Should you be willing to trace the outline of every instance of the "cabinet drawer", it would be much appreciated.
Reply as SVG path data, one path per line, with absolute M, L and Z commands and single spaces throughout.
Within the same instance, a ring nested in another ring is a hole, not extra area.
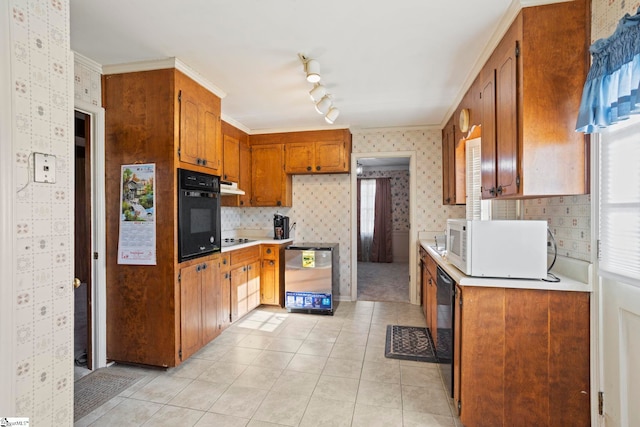
M 260 255 L 260 246 L 258 245 L 245 248 L 236 250 L 230 252 L 230 264 L 233 266 L 245 264 L 259 259 Z
M 274 245 L 262 245 L 261 250 L 261 256 L 263 260 L 275 260 L 277 259 L 278 251 L 278 246 Z

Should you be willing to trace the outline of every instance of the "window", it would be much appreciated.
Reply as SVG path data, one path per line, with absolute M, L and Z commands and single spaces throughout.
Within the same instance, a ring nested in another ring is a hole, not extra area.
M 619 125 L 601 133 L 600 150 L 600 270 L 603 276 L 612 275 L 614 279 L 640 286 L 640 119 L 624 125 Z

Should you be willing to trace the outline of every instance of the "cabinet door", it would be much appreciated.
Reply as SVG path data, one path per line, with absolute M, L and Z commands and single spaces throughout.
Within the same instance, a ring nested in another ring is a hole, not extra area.
M 268 304 L 270 305 L 277 304 L 276 291 L 276 286 L 278 278 L 278 270 L 276 261 L 272 259 L 265 259 L 262 263 L 262 270 L 260 288 L 260 299 L 262 304 Z
M 518 194 L 517 176 L 518 172 L 517 166 L 518 162 L 517 95 L 517 59 L 516 54 L 517 44 L 516 40 L 510 40 L 501 51 L 502 55 L 498 57 L 498 64 L 496 72 L 496 139 L 497 161 L 496 191 L 499 196 L 506 196 Z
M 247 266 L 247 310 L 250 311 L 260 305 L 260 261 L 258 260 Z
M 252 173 L 251 168 L 251 151 L 249 146 L 246 142 L 240 144 L 239 161 L 240 161 L 239 176 L 238 184 L 240 189 L 244 191 L 245 195 L 238 196 L 238 205 L 242 207 L 247 206 L 251 206 L 252 190 L 252 181 L 251 177 Z
M 228 271 L 220 274 L 220 295 L 218 309 L 218 320 L 220 329 L 224 329 L 230 325 L 231 321 L 231 276 Z
M 221 132 L 221 124 L 220 115 L 206 104 L 203 106 L 204 110 L 203 116 L 204 126 L 203 132 L 202 150 L 204 161 L 204 166 L 210 169 L 213 174 L 218 175 L 221 173 L 222 167 Z
M 489 70 L 483 70 L 484 77 L 481 92 L 482 128 L 481 151 L 481 195 L 483 199 L 487 199 L 496 197 L 496 139 L 495 80 L 495 70 L 488 64 Z
M 185 360 L 197 351 L 202 345 L 202 324 L 201 307 L 202 303 L 201 280 L 202 264 L 195 264 L 181 269 L 180 276 L 180 317 L 182 360 Z
M 220 333 L 219 316 L 218 312 L 220 295 L 220 270 L 218 261 L 214 260 L 203 264 L 201 271 L 202 301 L 203 342 L 203 345 L 211 341 Z
M 421 276 L 421 288 L 422 306 L 423 314 L 427 323 L 427 327 L 429 327 L 429 324 L 427 312 L 427 308 L 428 300 L 427 302 L 428 288 L 428 281 L 429 277 L 426 265 L 423 259 L 420 264 Z
M 284 144 L 252 145 L 251 157 L 252 167 L 252 206 L 291 206 L 291 176 L 286 174 L 284 170 Z
M 438 337 L 438 311 L 437 292 L 437 288 L 436 277 L 430 275 L 429 281 L 428 302 L 428 313 L 430 321 L 430 329 L 434 345 L 437 345 Z
M 456 408 L 458 408 L 461 401 L 460 394 L 461 361 L 462 341 L 462 334 L 461 336 L 463 318 L 462 313 L 462 303 L 463 299 L 462 288 L 456 284 L 455 289 L 454 319 L 453 366 L 453 398 L 456 403 Z
M 201 120 L 201 110 L 199 101 L 189 91 L 180 91 L 179 95 L 180 103 L 180 161 L 197 165 L 202 165 L 203 161 L 202 153 L 200 151 L 200 134 L 202 125 Z
M 228 135 L 224 135 L 223 141 L 224 161 L 223 174 L 222 179 L 226 181 L 235 182 L 239 182 L 240 174 L 240 144 L 239 140 Z
M 285 145 L 285 172 L 293 174 L 300 174 L 311 173 L 315 171 L 315 164 L 314 159 L 315 155 L 314 150 L 314 143 L 302 142 L 300 143 L 289 143 Z
M 247 265 L 242 265 L 244 266 L 237 267 L 231 270 L 231 314 L 232 322 L 236 321 L 248 312 L 247 297 Z
M 333 141 L 317 141 L 315 144 L 315 163 L 314 172 L 329 173 L 343 172 L 348 171 L 348 167 L 346 163 L 345 143 L 341 140 L 337 140 Z
M 454 118 L 451 117 L 442 132 L 442 149 L 443 193 L 443 204 L 448 205 L 452 205 L 456 203 L 455 156 L 455 126 L 453 122 Z

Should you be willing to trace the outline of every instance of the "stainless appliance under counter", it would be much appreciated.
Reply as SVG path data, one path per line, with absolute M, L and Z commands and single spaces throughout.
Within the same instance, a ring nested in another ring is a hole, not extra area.
M 332 314 L 337 306 L 335 298 L 339 293 L 339 243 L 295 243 L 285 248 L 285 306 L 289 312 L 299 312 Z

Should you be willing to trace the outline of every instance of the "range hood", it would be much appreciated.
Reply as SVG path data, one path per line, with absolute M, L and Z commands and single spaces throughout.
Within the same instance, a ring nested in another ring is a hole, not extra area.
M 223 195 L 245 195 L 245 192 L 239 189 L 237 183 L 233 182 L 224 181 L 220 181 L 220 193 Z

